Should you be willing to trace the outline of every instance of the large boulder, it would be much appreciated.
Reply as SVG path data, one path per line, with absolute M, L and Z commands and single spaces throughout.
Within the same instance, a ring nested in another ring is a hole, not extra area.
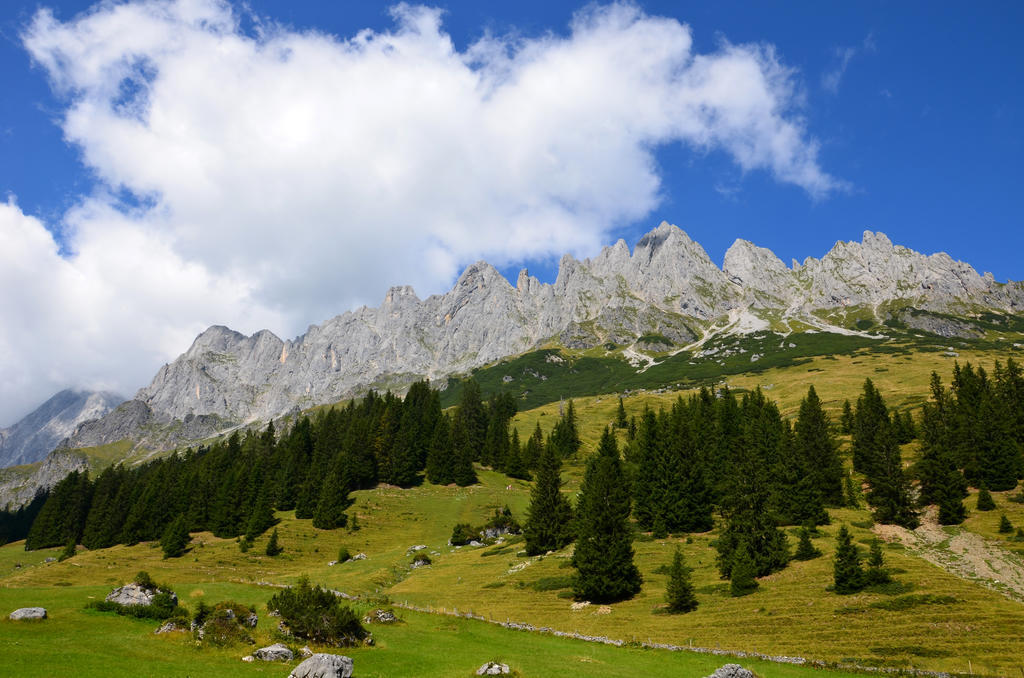
M 756 678 L 755 674 L 749 670 L 737 664 L 726 664 L 719 668 L 712 674 L 705 678 Z
M 159 592 L 157 589 L 144 587 L 135 583 L 130 583 L 116 589 L 106 596 L 105 600 L 109 602 L 114 602 L 123 605 L 138 605 L 147 606 L 153 604 L 153 599 Z M 176 594 L 169 592 L 173 605 L 177 605 L 178 601 Z
M 348 678 L 352 676 L 354 663 L 352 659 L 346 656 L 321 653 L 316 653 L 301 663 L 290 673 L 288 678 Z
M 45 608 L 39 607 L 29 607 L 18 609 L 9 614 L 9 620 L 26 620 L 47 619 L 47 612 Z
M 256 650 L 253 654 L 256 658 L 265 661 L 291 661 L 294 657 L 293 652 L 285 645 L 281 643 L 276 644 Z
M 510 674 L 510 668 L 508 665 L 492 661 L 484 664 L 476 671 L 476 675 L 506 675 Z

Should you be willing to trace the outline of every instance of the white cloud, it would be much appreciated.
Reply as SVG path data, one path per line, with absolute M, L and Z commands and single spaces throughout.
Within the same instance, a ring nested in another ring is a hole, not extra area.
M 846 47 L 838 47 L 834 49 L 834 56 L 836 60 L 835 66 L 822 76 L 822 86 L 825 90 L 834 95 L 838 94 L 841 82 L 852 59 L 860 53 L 873 53 L 878 49 L 873 33 L 869 33 L 862 42 L 860 46 Z
M 4 340 L 29 346 L 33 336 L 51 351 L 79 355 L 86 345 L 95 366 L 69 360 L 53 366 L 53 382 L 108 378 L 127 391 L 143 383 L 160 361 L 173 359 L 202 325 L 220 321 L 250 332 L 264 324 L 287 337 L 358 303 L 378 303 L 388 285 L 412 283 L 421 294 L 442 291 L 464 265 L 480 257 L 501 265 L 569 251 L 591 254 L 613 227 L 647 216 L 658 206 L 662 189 L 653 151 L 678 142 L 701 152 L 722 148 L 743 171 L 763 170 L 820 198 L 843 186 L 819 167 L 816 144 L 805 129 L 792 76 L 769 46 L 726 44 L 712 54 L 693 54 L 690 28 L 676 20 L 647 16 L 630 4 L 588 8 L 575 16 L 568 37 L 485 37 L 460 53 L 443 30 L 440 10 L 403 5 L 394 8 L 395 28 L 343 38 L 262 23 L 258 38 L 242 32 L 233 6 L 217 0 L 105 3 L 65 24 L 41 9 L 23 35 L 24 45 L 66 101 L 62 129 L 112 195 L 131 193 L 147 206 L 127 211 L 108 195 L 88 196 L 67 217 L 72 255 L 61 259 L 51 242 L 39 247 L 35 269 L 22 271 L 26 309 L 5 308 L 2 320 L 9 329 L 30 317 L 35 330 L 8 329 Z M 0 357 L 0 382 L 32 383 L 34 368 Z M 48 287 L 47 309 L 37 310 L 44 291 L 29 279 L 54 271 L 74 281 Z M 27 219 L 11 204 L 3 227 Z M 134 349 L 115 358 L 123 335 L 130 336 Z M 70 320 L 58 319 L 72 305 Z

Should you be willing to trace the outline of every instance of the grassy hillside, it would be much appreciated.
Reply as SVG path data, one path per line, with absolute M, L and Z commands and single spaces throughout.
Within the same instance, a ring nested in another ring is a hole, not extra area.
M 289 513 L 280 514 L 279 535 L 286 552 L 274 559 L 262 555 L 266 534 L 244 555 L 235 542 L 198 532 L 184 558 L 164 561 L 156 543 L 79 553 L 69 561 L 45 563 L 57 550 L 26 553 L 18 543 L 0 549 L 0 675 L 45 676 L 72 668 L 75 675 L 136 675 L 141 661 L 148 675 L 286 675 L 285 667 L 245 664 L 238 660 L 250 647 L 198 648 L 187 634 L 152 635 L 155 624 L 84 610 L 84 605 L 143 570 L 174 587 L 186 606 L 229 599 L 260 607 L 259 643 L 272 643 L 275 624 L 262 606 L 275 590 L 266 584 L 288 584 L 307 574 L 313 582 L 367 597 L 364 606 L 388 600 L 420 608 L 461 612 L 638 643 L 649 642 L 800 657 L 827 662 L 898 668 L 912 667 L 978 675 L 1018 675 L 1024 653 L 1024 605 L 988 578 L 958 576 L 924 558 L 919 548 L 894 540 L 883 551 L 899 585 L 887 591 L 841 596 L 829 592 L 835 531 L 845 522 L 863 547 L 874 535 L 867 510 L 837 510 L 814 543 L 825 555 L 762 579 L 755 595 L 732 599 L 714 567 L 715 532 L 657 540 L 642 535 L 634 544 L 645 587 L 635 599 L 603 608 L 595 605 L 574 612 L 566 595 L 570 550 L 533 558 L 521 556 L 522 543 L 456 548 L 446 546 L 453 526 L 460 521 L 479 524 L 505 504 L 522 520 L 529 500 L 530 484 L 480 469 L 480 484 L 468 488 L 425 486 L 406 490 L 383 486 L 353 494 L 360 530 L 320 531 Z M 501 659 L 525 676 L 596 675 L 702 676 L 728 660 L 708 655 L 612 647 L 503 628 L 482 622 L 398 609 L 405 624 L 372 627 L 377 646 L 352 650 L 359 676 L 468 676 L 486 660 Z M 801 357 L 798 364 L 774 365 L 755 373 L 728 375 L 722 379 L 736 389 L 762 388 L 791 416 L 811 383 L 835 416 L 845 398 L 855 399 L 865 376 L 873 379 L 891 406 L 910 407 L 923 401 L 932 369 L 947 379 L 954 359 L 985 365 L 1009 355 L 986 346 L 931 351 L 877 351 L 851 345 L 845 354 Z M 1024 527 L 1024 505 L 1009 501 L 1008 493 L 995 493 L 997 511 L 972 514 L 961 528 L 945 528 L 950 540 L 929 545 L 954 561 L 957 535 L 979 537 L 1011 567 L 1020 567 L 1023 545 L 996 531 L 1001 514 Z M 585 457 L 617 410 L 618 395 L 594 395 L 574 399 L 585 447 L 580 459 L 567 462 L 566 493 L 577 490 Z M 678 544 L 693 568 L 700 608 L 683 617 L 658 614 L 667 580 L 660 570 Z M 548 431 L 558 417 L 558 401 L 519 413 L 514 423 L 526 437 L 538 422 Z M 634 390 L 624 400 L 630 414 L 672 402 L 678 391 Z M 810 675 L 812 669 L 741 659 L 764 677 Z M 9 611 L 30 604 L 48 607 L 52 619 L 39 623 L 7 622 Z M 410 571 L 410 546 L 426 544 L 434 564 Z M 330 566 L 341 546 L 367 559 Z M 915 454 L 912 444 L 904 450 L 909 461 Z

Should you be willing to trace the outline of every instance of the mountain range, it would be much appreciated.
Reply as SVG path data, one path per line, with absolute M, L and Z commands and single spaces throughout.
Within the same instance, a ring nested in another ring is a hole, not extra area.
M 63 440 L 72 435 L 83 422 L 99 419 L 126 399 L 113 393 L 67 389 L 57 393 L 31 413 L 9 428 L 0 429 L 0 468 L 40 461 Z
M 18 452 L 29 438 L 44 446 L 65 435 L 64 448 L 83 448 L 129 439 L 150 449 L 165 449 L 251 422 L 264 421 L 317 404 L 330 403 L 374 388 L 400 390 L 418 378 L 439 381 L 541 347 L 612 355 L 635 365 L 667 353 L 696 350 L 712 337 L 768 331 L 780 334 L 823 332 L 879 337 L 886 325 L 945 336 L 978 337 L 984 333 L 979 318 L 998 324 L 1024 311 L 1024 283 L 998 281 L 943 253 L 924 255 L 892 243 L 884 234 L 865 231 L 861 242 L 839 242 L 823 256 L 785 265 L 772 251 L 739 239 L 727 250 L 721 269 L 683 230 L 664 222 L 637 241 L 632 251 L 622 239 L 589 260 L 563 255 L 555 283 L 545 284 L 521 270 L 514 287 L 493 266 L 481 261 L 467 267 L 449 292 L 420 299 L 410 286 L 391 287 L 379 308 L 362 307 L 335 317 L 293 339 L 284 341 L 266 329 L 248 336 L 222 326 L 209 327 L 178 359 L 161 367 L 150 384 L 111 411 L 83 423 L 84 414 L 62 428 L 40 414 L 4 432 L 4 460 L 14 464 L 29 458 Z M 52 434 L 12 433 L 34 429 Z

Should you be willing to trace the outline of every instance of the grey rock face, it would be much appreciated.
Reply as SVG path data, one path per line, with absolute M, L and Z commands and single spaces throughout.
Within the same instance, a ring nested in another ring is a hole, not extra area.
M 27 608 L 20 608 L 10 613 L 9 618 L 11 620 L 17 621 L 22 620 L 28 620 L 47 619 L 47 609 L 40 607 L 29 607 Z
M 87 462 L 83 454 L 66 450 L 56 450 L 36 465 L 26 468 L 0 469 L 0 506 L 13 509 L 31 502 L 39 491 L 51 488 L 72 471 L 81 471 L 87 469 Z
M 285 645 L 281 643 L 277 643 L 257 650 L 252 654 L 258 659 L 264 661 L 291 661 L 294 657 L 293 652 Z
M 159 592 L 155 589 L 149 589 L 134 583 L 130 583 L 116 589 L 106 596 L 105 600 L 109 602 L 114 602 L 123 605 L 140 605 L 147 606 L 152 604 L 154 596 Z M 176 594 L 170 593 L 173 604 L 177 604 L 178 600 Z
M 755 678 L 755 674 L 749 670 L 737 664 L 725 664 L 712 674 L 705 678 Z
M 926 256 L 892 244 L 884 235 L 865 232 L 862 242 L 840 242 L 823 257 L 788 268 L 769 250 L 739 239 L 727 252 L 722 270 L 715 265 L 701 246 L 676 227 L 664 223 L 640 239 L 632 253 L 623 240 L 582 261 L 564 255 L 555 284 L 543 284 L 522 270 L 514 288 L 491 266 L 481 261 L 468 267 L 449 292 L 421 300 L 409 286 L 391 288 L 378 308 L 364 307 L 335 317 L 292 340 L 283 340 L 264 330 L 249 337 L 217 325 L 204 331 L 181 357 L 160 369 L 152 383 L 100 422 L 81 427 L 69 444 L 74 447 L 143 435 L 156 423 L 183 422 L 175 442 L 202 437 L 228 425 L 272 418 L 295 409 L 338 400 L 371 388 L 400 390 L 415 379 L 428 378 L 435 381 L 533 348 L 553 338 L 574 349 L 604 345 L 632 346 L 645 334 L 660 334 L 679 347 L 694 341 L 710 327 L 735 323 L 735 331 L 750 331 L 762 321 L 736 322 L 773 308 L 821 327 L 821 320 L 810 315 L 817 310 L 897 302 L 915 308 L 947 312 L 977 306 L 1005 312 L 1024 311 L 1024 284 L 1001 284 L 944 254 Z M 150 442 L 155 447 L 172 445 L 172 437 Z M 665 350 L 668 345 L 637 345 L 638 349 Z
M 321 653 L 316 653 L 295 667 L 289 675 L 289 678 L 351 678 L 355 666 L 353 660 L 347 656 Z
M 0 430 L 0 467 L 34 463 L 43 459 L 65 438 L 69 436 L 84 422 L 101 418 L 125 399 L 112 393 L 71 390 L 64 390 L 54 395 L 39 407 L 10 428 Z

